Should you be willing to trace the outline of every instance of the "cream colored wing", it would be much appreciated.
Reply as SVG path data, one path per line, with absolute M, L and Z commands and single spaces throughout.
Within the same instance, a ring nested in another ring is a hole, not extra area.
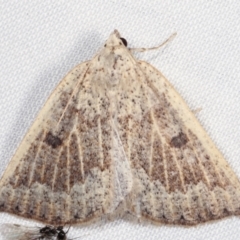
M 128 105 L 128 115 L 120 111 L 118 123 L 119 134 L 124 144 L 126 153 L 131 161 L 131 165 L 134 176 L 134 183 L 132 195 L 130 196 L 128 210 L 139 218 L 144 218 L 155 222 L 190 225 L 231 215 L 240 215 L 240 184 L 238 179 L 214 144 L 184 101 L 162 74 L 148 63 L 139 61 L 131 78 L 139 83 L 134 92 L 129 95 L 130 101 Z
M 112 113 L 110 101 L 102 87 L 99 91 L 97 80 L 101 79 L 104 75 L 95 74 L 96 66 L 94 62 L 96 58 L 91 61 L 83 63 L 72 70 L 61 82 L 54 91 L 46 103 L 32 126 L 24 138 L 6 170 L 0 182 L 0 210 L 52 224 L 77 223 L 89 222 L 113 211 L 131 190 L 131 180 L 130 166 L 127 162 L 116 132 L 112 126 Z M 126 183 L 127 176 L 130 176 L 130 181 Z M 120 173 L 123 179 L 118 179 Z

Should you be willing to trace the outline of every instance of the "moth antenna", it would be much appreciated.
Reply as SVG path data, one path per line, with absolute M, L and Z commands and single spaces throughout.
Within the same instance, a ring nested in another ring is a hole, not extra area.
M 165 45 L 171 41 L 176 37 L 177 33 L 173 33 L 171 36 L 158 46 L 149 48 L 129 48 L 129 49 L 132 53 L 135 52 L 143 52 L 152 50 L 156 50 L 160 48 Z
M 66 234 L 69 232 L 71 226 L 69 226 L 68 231 L 67 229 Z
M 89 232 L 88 234 L 84 234 L 84 235 L 72 238 L 66 240 L 72 240 L 80 238 L 87 236 L 91 235 L 90 234 Z

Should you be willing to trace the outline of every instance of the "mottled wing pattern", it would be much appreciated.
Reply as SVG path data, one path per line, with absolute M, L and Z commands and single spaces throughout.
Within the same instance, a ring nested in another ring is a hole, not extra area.
M 105 215 L 114 217 L 116 213 L 130 213 L 141 219 L 147 219 L 155 222 L 190 225 L 230 215 L 240 214 L 240 184 L 238 179 L 185 103 L 161 73 L 145 62 L 137 61 L 126 47 L 118 32 L 114 31 L 106 42 L 103 49 L 90 61 L 81 64 L 72 70 L 61 82 L 50 97 L 22 142 L 6 170 L 0 182 L 0 210 L 39 220 L 49 224 L 81 223 L 89 222 Z
M 35 219 L 51 224 L 76 223 L 88 222 L 113 211 L 131 190 L 131 186 L 125 181 L 129 176 L 131 181 L 130 165 L 126 160 L 123 149 L 119 145 L 119 140 L 116 132 L 112 126 L 112 108 L 110 100 L 106 95 L 106 87 L 103 81 L 104 62 L 98 64 L 98 57 L 91 61 L 83 63 L 72 70 L 59 84 L 46 103 L 22 142 L 10 163 L 1 180 L 0 193 L 0 210 Z
M 131 163 L 135 183 L 130 200 L 129 211 L 140 218 L 148 219 L 155 222 L 190 225 L 227 216 L 240 214 L 240 182 L 212 141 L 206 133 L 184 101 L 162 74 L 146 62 L 138 61 L 134 71 L 131 76 L 133 83 L 137 81 L 138 87 L 130 94 L 129 109 L 130 114 L 123 117 L 118 121 L 118 126 L 122 140 Z

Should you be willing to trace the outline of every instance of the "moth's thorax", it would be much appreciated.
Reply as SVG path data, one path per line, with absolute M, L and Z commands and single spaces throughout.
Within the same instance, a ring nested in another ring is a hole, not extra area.
M 121 87 L 118 85 L 125 84 L 126 84 L 124 78 L 125 80 L 125 75 L 127 74 L 126 70 L 127 66 L 131 66 L 132 64 L 132 57 L 128 49 L 124 46 L 118 46 L 120 45 L 116 46 L 104 47 L 100 52 L 96 59 L 97 59 L 98 63 L 95 66 L 97 65 L 100 72 L 101 69 L 104 75 L 105 73 L 105 78 L 100 78 L 105 82 L 104 86 L 111 89 L 117 87 Z

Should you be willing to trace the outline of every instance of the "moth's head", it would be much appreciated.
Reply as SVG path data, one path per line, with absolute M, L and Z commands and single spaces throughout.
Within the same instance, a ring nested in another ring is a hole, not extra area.
M 116 47 L 123 46 L 127 47 L 127 43 L 126 39 L 125 39 L 121 37 L 119 32 L 116 30 L 114 30 L 113 33 L 111 33 L 109 37 L 105 43 L 104 47 Z

